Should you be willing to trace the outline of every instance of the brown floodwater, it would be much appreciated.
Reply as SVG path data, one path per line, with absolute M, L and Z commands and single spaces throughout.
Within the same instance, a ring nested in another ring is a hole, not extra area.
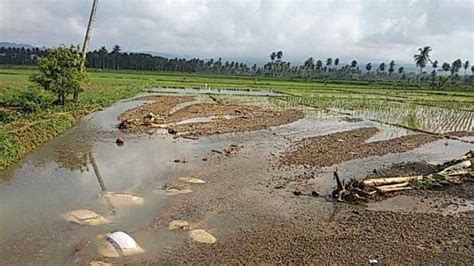
M 265 191 L 267 181 L 279 176 L 289 176 L 301 174 L 309 170 L 303 167 L 284 169 L 277 167 L 279 155 L 303 138 L 359 128 L 375 126 L 384 129 L 368 141 L 383 140 L 414 133 L 404 129 L 363 120 L 358 122 L 344 122 L 341 115 L 324 110 L 300 106 L 285 96 L 272 92 L 220 90 L 216 91 L 161 89 L 153 92 L 170 94 L 183 93 L 197 95 L 197 102 L 207 102 L 210 93 L 222 97 L 249 104 L 255 104 L 280 110 L 290 107 L 301 108 L 306 114 L 306 118 L 287 125 L 251 132 L 202 137 L 198 140 L 176 139 L 164 131 L 159 130 L 153 134 L 126 134 L 116 129 L 118 114 L 147 102 L 135 100 L 123 101 L 86 117 L 70 130 L 40 147 L 16 165 L 0 173 L 0 259 L 3 264 L 59 264 L 70 263 L 79 244 L 92 240 L 97 235 L 119 230 L 131 233 L 144 249 L 148 255 L 179 239 L 167 233 L 159 234 L 144 234 L 142 229 L 152 226 L 159 215 L 173 205 L 174 201 L 188 194 L 172 196 L 159 192 L 165 184 L 177 184 L 177 178 L 183 176 L 208 177 L 211 181 L 202 186 L 224 186 L 230 182 L 219 183 L 218 178 L 238 180 L 240 175 L 253 175 L 260 180 L 252 187 L 242 186 L 239 191 L 243 193 L 250 190 Z M 472 149 L 474 145 L 454 140 L 439 140 L 405 153 L 366 158 L 345 162 L 339 165 L 340 174 L 345 177 L 363 177 L 373 170 L 397 163 L 425 160 L 431 163 L 440 163 L 459 156 Z M 63 220 L 60 214 L 79 209 L 87 209 L 103 215 L 111 224 L 92 226 L 77 225 Z M 320 193 L 327 194 L 333 188 L 332 173 L 335 166 L 312 169 L 316 176 L 307 183 Z M 143 206 L 124 206 L 107 203 L 100 195 L 104 190 L 116 192 L 128 192 L 143 198 Z M 211 150 L 221 150 L 235 143 L 245 148 L 234 156 L 222 158 Z M 272 199 L 286 190 L 280 190 L 275 195 L 262 193 L 262 204 L 273 207 L 278 204 Z M 214 223 L 218 225 L 214 230 L 228 230 L 233 224 L 220 216 Z M 332 204 L 321 202 L 322 217 L 332 210 Z M 190 123 L 210 121 L 216 117 L 202 117 L 183 122 Z M 219 204 L 215 201 L 223 195 L 208 194 L 210 204 Z M 93 248 L 85 249 L 84 253 L 92 258 L 97 256 Z M 114 143 L 119 136 L 125 140 L 124 146 L 118 146 Z M 93 168 L 93 159 L 103 179 L 98 178 Z M 187 163 L 175 163 L 174 159 L 186 159 Z M 291 190 L 296 184 L 289 183 L 287 190 Z M 283 210 L 277 215 L 290 215 Z M 198 188 L 192 193 L 200 193 Z M 204 163 L 203 158 L 210 159 Z M 238 189 L 234 187 L 222 189 Z

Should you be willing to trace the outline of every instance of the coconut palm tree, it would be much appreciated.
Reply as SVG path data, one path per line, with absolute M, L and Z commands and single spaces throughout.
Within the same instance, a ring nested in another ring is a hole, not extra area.
M 442 70 L 446 72 L 450 71 L 450 64 L 446 62 L 445 61 L 442 65 Z
M 93 22 L 95 18 L 96 13 L 98 4 L 98 0 L 93 0 L 93 2 L 92 7 L 86 32 L 82 48 L 82 53 L 81 72 L 85 71 L 84 70 L 87 52 L 88 47 L 92 30 Z M 76 103 L 78 100 L 78 96 L 79 96 L 78 92 L 74 92 L 73 94 L 73 98 Z
M 327 58 L 326 63 L 327 69 L 329 73 L 330 65 L 331 67 L 333 60 L 332 62 L 332 58 Z
M 419 54 L 414 55 L 414 61 L 417 67 L 420 68 L 418 80 L 420 84 L 421 79 L 421 76 L 423 68 L 426 67 L 427 64 L 430 59 L 430 55 L 429 54 L 432 50 L 430 46 L 426 46 L 423 48 L 418 48 Z
M 463 65 L 464 71 L 465 69 L 464 75 L 466 75 L 467 71 L 468 68 L 470 64 L 469 60 L 466 60 L 464 64 Z
M 280 49 L 276 54 L 276 58 L 279 60 L 281 60 L 283 56 L 283 53 Z
M 458 59 L 454 61 L 451 66 L 451 75 L 454 75 L 458 73 L 459 71 L 463 66 L 461 59 Z
M 395 71 L 394 67 L 395 69 L 395 65 L 396 65 L 394 60 L 392 60 L 389 64 L 389 70 L 388 68 L 389 76 L 393 75 L 391 74 Z
M 404 72 L 404 67 L 402 66 L 398 68 L 398 72 L 399 74 L 403 74 Z
M 337 58 L 334 60 L 334 64 L 337 71 L 337 68 L 340 62 L 339 58 Z
M 474 75 L 474 65 L 472 66 L 471 67 L 471 75 Z

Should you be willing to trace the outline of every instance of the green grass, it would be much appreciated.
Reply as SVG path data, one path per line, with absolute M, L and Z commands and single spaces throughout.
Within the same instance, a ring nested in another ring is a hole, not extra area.
M 423 105 L 431 105 L 451 109 L 465 109 L 472 110 L 474 105 L 474 89 L 464 89 L 456 91 L 432 90 L 426 87 L 420 89 L 413 87 L 404 90 L 400 89 L 394 89 L 394 85 L 390 83 L 369 83 L 365 81 L 355 81 L 319 82 L 299 80 L 286 80 L 268 77 L 258 77 L 224 76 L 195 74 L 124 71 L 113 71 L 109 72 L 93 71 L 89 73 L 89 81 L 80 97 L 80 101 L 76 104 L 70 103 L 63 107 L 55 106 L 29 114 L 22 114 L 17 116 L 11 121 L 0 125 L 0 169 L 4 169 L 25 156 L 29 152 L 43 143 L 67 130 L 82 116 L 120 100 L 131 97 L 148 88 L 155 87 L 204 88 L 206 84 L 212 88 L 259 89 L 269 89 L 287 93 L 297 96 L 305 103 L 322 107 L 332 107 L 336 105 L 346 105 L 350 108 L 358 108 L 365 106 L 383 106 L 385 102 L 399 102 Z M 29 75 L 38 70 L 34 68 L 19 69 L 15 68 L 0 68 L 0 101 L 6 95 L 16 90 L 24 89 L 31 85 L 28 80 Z

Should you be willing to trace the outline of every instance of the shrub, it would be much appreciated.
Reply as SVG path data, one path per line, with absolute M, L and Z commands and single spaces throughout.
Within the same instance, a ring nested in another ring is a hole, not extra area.
M 45 93 L 36 88 L 32 87 L 32 88 L 11 90 L 6 93 L 1 101 L 4 106 L 17 109 L 20 111 L 27 113 L 34 112 L 46 108 L 52 103 L 53 99 L 51 94 Z

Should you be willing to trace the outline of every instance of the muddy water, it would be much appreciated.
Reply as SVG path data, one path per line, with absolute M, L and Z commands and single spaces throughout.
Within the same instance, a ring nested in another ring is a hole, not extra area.
M 213 225 L 212 233 L 218 235 L 222 231 L 253 226 L 253 222 L 243 213 L 236 214 L 239 224 L 224 214 L 228 211 L 219 209 L 223 199 L 230 202 L 246 200 L 259 203 L 246 205 L 249 213 L 255 212 L 267 217 L 278 219 L 293 214 L 286 207 L 285 202 L 295 185 L 290 183 L 286 189 L 273 191 L 275 176 L 292 176 L 309 170 L 304 168 L 288 169 L 273 168 L 278 162 L 278 154 L 292 146 L 294 142 L 305 137 L 327 134 L 339 131 L 371 126 L 383 127 L 383 132 L 370 141 L 412 133 L 395 127 L 384 126 L 367 121 L 353 123 L 343 121 L 340 116 L 306 108 L 307 118 L 288 125 L 247 133 L 207 137 L 196 140 L 174 139 L 163 131 L 152 135 L 134 135 L 124 134 L 115 129 L 117 116 L 124 111 L 143 103 L 143 101 L 124 101 L 87 117 L 75 127 L 36 150 L 16 166 L 0 174 L 0 260 L 6 264 L 61 264 L 72 261 L 77 245 L 93 239 L 96 235 L 118 230 L 130 232 L 146 251 L 145 256 L 161 251 L 163 247 L 183 241 L 182 237 L 163 230 L 151 233 L 145 230 L 155 223 L 166 225 L 168 221 L 158 221 L 160 216 L 167 217 L 167 212 L 178 201 L 188 198 L 196 197 L 204 203 L 194 206 L 182 215 L 194 220 L 200 226 Z M 474 147 L 470 144 L 449 140 L 435 142 L 406 153 L 344 162 L 340 167 L 341 175 L 348 177 L 364 176 L 373 169 L 400 162 L 424 160 L 437 163 L 459 156 Z M 113 224 L 90 227 L 72 224 L 61 219 L 60 214 L 77 209 L 88 209 L 107 217 Z M 165 183 L 176 184 L 179 176 L 193 176 L 204 179 L 209 182 L 199 187 L 192 187 L 194 193 L 182 195 L 169 196 L 164 193 L 157 193 Z M 108 191 L 129 192 L 144 198 L 144 206 L 112 206 L 99 197 L 104 187 Z M 254 103 L 279 109 L 296 106 L 293 101 L 257 96 L 272 93 L 239 92 L 235 99 L 240 101 Z M 324 194 L 329 192 L 333 185 L 331 178 L 333 167 L 313 169 L 317 175 L 307 183 L 311 188 Z M 243 149 L 237 156 L 223 157 L 210 151 L 222 149 L 234 143 L 245 145 Z M 316 201 L 323 217 L 331 212 L 332 204 Z M 103 178 L 103 186 L 92 169 L 91 152 Z M 82 257 L 96 257 L 95 250 L 86 244 L 87 248 L 80 250 Z M 120 147 L 115 144 L 116 137 L 122 137 L 126 144 Z M 185 164 L 173 162 L 177 158 L 188 160 Z M 202 101 L 210 100 L 205 96 L 199 96 Z M 171 90 L 160 93 L 175 93 Z M 193 90 L 185 93 L 200 93 Z M 207 118 L 199 118 L 198 122 Z

